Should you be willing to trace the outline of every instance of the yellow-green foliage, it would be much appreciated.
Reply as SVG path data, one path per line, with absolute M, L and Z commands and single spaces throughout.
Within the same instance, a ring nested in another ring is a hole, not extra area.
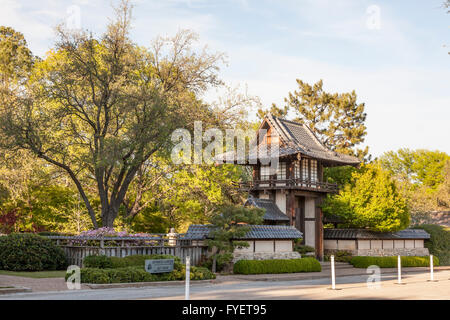
M 388 171 L 384 170 L 378 165 L 365 165 L 362 169 L 353 173 L 351 182 L 340 191 L 338 195 L 327 198 L 323 207 L 325 214 L 333 214 L 342 217 L 345 221 L 347 227 L 368 228 L 374 231 L 384 232 L 391 231 L 397 231 L 406 228 L 409 224 L 409 214 L 405 199 L 401 195 L 398 190 Z
M 380 257 L 358 256 L 352 258 L 350 262 L 354 267 L 359 268 L 366 268 L 372 265 L 375 265 L 381 268 L 396 268 L 398 263 L 398 256 Z M 405 256 L 401 257 L 401 267 L 426 267 L 430 265 L 430 261 L 429 256 L 422 257 L 416 256 Z M 439 265 L 439 259 L 434 255 L 433 260 L 434 267 Z

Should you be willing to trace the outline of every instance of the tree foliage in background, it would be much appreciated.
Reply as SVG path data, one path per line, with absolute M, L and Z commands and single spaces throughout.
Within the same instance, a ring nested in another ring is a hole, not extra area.
M 212 228 L 209 236 L 212 238 L 207 241 L 208 246 L 213 252 L 211 256 L 212 262 L 212 269 L 214 273 L 216 270 L 216 264 L 222 266 L 228 264 L 232 260 L 234 250 L 239 247 L 247 247 L 250 245 L 245 241 L 240 241 L 236 239 L 243 238 L 250 229 L 246 224 L 251 225 L 257 225 L 263 223 L 264 210 L 257 208 L 248 208 L 241 206 L 225 206 L 217 210 L 216 214 L 212 216 L 211 221 Z
M 29 150 L 36 156 L 65 171 L 72 180 L 85 204 L 93 225 L 98 226 L 96 214 L 86 189 L 92 187 L 83 182 L 85 178 L 93 180 L 96 195 L 100 198 L 100 219 L 103 226 L 112 227 L 129 188 L 139 169 L 155 152 L 169 147 L 171 131 L 179 127 L 187 127 L 203 116 L 207 119 L 209 111 L 196 97 L 208 88 L 221 83 L 217 76 L 218 64 L 223 58 L 223 54 L 210 54 L 206 51 L 197 52 L 192 49 L 196 36 L 190 32 L 182 31 L 172 38 L 157 38 L 149 49 L 136 45 L 129 38 L 131 8 L 127 1 L 123 1 L 117 10 L 116 20 L 110 23 L 106 31 L 99 39 L 86 32 L 71 32 L 58 27 L 59 40 L 44 60 L 34 63 L 30 76 L 26 78 L 20 93 L 9 85 L 3 85 L 0 94 L 0 130 L 4 148 Z
M 397 189 L 395 182 L 391 177 L 390 173 L 379 166 L 375 164 L 370 164 L 353 173 L 351 182 L 343 187 L 337 196 L 329 197 L 324 201 L 323 210 L 325 214 L 336 215 L 343 218 L 344 222 L 344 227 L 367 228 L 374 231 L 384 232 L 391 231 L 397 231 L 408 227 L 409 223 L 409 214 L 406 202 L 401 194 Z
M 273 105 L 273 109 L 278 109 L 281 114 L 286 114 L 287 111 L 293 111 L 296 117 L 294 121 L 305 123 L 316 135 L 327 148 L 345 154 L 356 155 L 362 159 L 368 155 L 368 148 L 362 149 L 355 149 L 359 144 L 363 142 L 367 133 L 365 124 L 366 116 L 364 103 L 358 103 L 355 91 L 348 93 L 329 93 L 323 90 L 323 80 L 311 85 L 297 78 L 298 90 L 291 92 L 285 100 L 286 105 L 285 109 L 280 109 Z
M 387 152 L 381 156 L 378 160 L 382 167 L 392 173 L 397 182 L 399 188 L 407 201 L 409 209 L 411 213 L 411 219 L 413 224 L 423 221 L 431 221 L 430 211 L 446 211 L 450 210 L 450 158 L 446 153 L 438 151 L 401 149 L 400 150 Z

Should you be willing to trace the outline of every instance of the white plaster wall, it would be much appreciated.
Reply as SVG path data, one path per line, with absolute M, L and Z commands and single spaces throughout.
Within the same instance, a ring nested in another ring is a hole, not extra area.
M 276 193 L 276 203 L 279 208 L 282 212 L 286 214 L 286 194 L 281 190 L 277 190 Z
M 415 248 L 424 248 L 424 240 L 414 240 L 415 242 Z
M 354 240 L 338 240 L 338 250 L 356 250 L 356 241 Z
M 405 248 L 414 248 L 414 240 L 405 240 Z
M 279 240 L 275 241 L 275 252 L 288 252 L 292 251 L 292 241 L 285 241 L 287 240 L 281 241 L 282 240 L 278 241 Z
M 235 251 L 235 252 L 240 253 L 246 253 L 253 252 L 254 250 L 254 245 L 253 241 L 247 241 L 247 242 L 249 245 L 249 247 L 236 248 Z
M 308 218 L 315 218 L 315 199 L 313 198 L 306 198 L 305 201 L 305 217 Z
M 274 245 L 273 241 L 255 241 L 255 252 L 274 252 Z
M 370 249 L 370 240 L 358 240 L 358 249 Z
M 381 249 L 382 247 L 382 240 L 371 240 L 371 249 Z
M 394 240 L 394 248 L 404 248 L 404 240 Z
M 383 248 L 386 249 L 392 249 L 394 248 L 394 244 L 393 240 L 383 240 Z
M 315 248 L 315 221 L 305 221 L 305 245 L 310 246 Z
M 337 240 L 324 240 L 324 250 L 336 250 L 337 248 Z

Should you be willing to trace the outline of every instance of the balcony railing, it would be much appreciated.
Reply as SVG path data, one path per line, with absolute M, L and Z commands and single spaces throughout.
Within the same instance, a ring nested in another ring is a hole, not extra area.
M 335 193 L 338 192 L 338 185 L 333 183 L 315 181 L 298 179 L 286 179 L 282 180 L 274 179 L 267 180 L 256 180 L 245 182 L 237 182 L 236 184 L 239 189 L 243 191 L 257 190 L 272 189 L 292 189 L 314 191 Z

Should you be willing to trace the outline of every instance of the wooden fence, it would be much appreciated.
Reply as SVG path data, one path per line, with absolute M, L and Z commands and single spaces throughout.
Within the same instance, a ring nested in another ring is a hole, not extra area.
M 207 252 L 207 246 L 191 245 L 191 242 L 186 240 L 170 239 L 160 237 L 140 238 L 118 237 L 106 237 L 102 238 L 84 237 L 48 236 L 49 239 L 56 240 L 56 244 L 62 248 L 65 253 L 70 265 L 77 265 L 82 267 L 83 260 L 86 256 L 95 255 L 103 255 L 115 257 L 123 257 L 131 255 L 138 255 L 165 254 L 179 257 L 184 264 L 187 256 L 190 256 L 191 261 L 191 265 L 198 265 Z

